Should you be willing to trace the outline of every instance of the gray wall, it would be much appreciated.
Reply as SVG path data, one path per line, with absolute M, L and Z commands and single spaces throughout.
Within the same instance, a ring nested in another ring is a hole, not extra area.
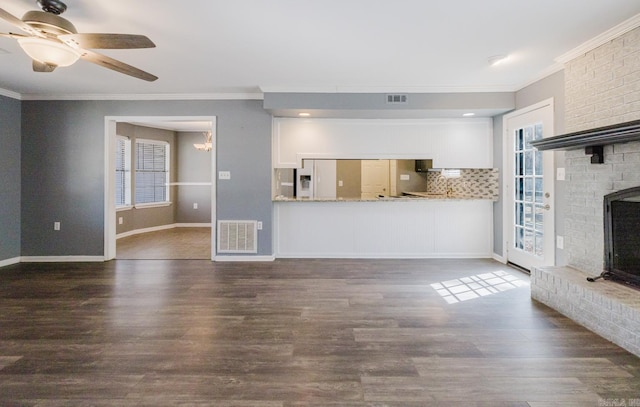
M 258 255 L 272 255 L 271 166 L 271 116 L 263 110 L 261 101 L 22 101 L 22 256 L 102 256 L 104 251 L 104 158 L 105 116 L 217 116 L 217 169 L 231 171 L 231 180 L 217 182 L 217 219 L 254 219 L 264 222 L 258 238 Z M 53 221 L 62 221 L 61 231 L 53 231 Z
M 515 101 L 516 99 L 516 109 L 521 109 L 542 101 L 549 98 L 554 98 L 554 124 L 556 136 L 565 133 L 565 108 L 564 85 L 564 71 L 562 70 L 532 84 L 516 92 Z
M 177 137 L 177 179 L 178 185 L 175 197 L 176 223 L 211 223 L 211 185 L 181 185 L 185 183 L 211 183 L 212 152 L 199 151 L 194 148 L 193 143 L 204 143 L 203 133 L 185 132 L 178 132 Z M 193 209 L 194 203 L 198 203 L 198 209 Z
M 9 259 L 17 259 L 20 255 L 20 238 L 21 234 L 20 225 L 21 185 L 20 181 L 21 131 L 20 112 L 21 106 L 20 101 L 0 95 L 0 262 Z
M 0 181 L 0 195 L 3 204 L 0 222 L 0 260 L 20 256 L 71 256 L 76 255 L 99 256 L 103 254 L 104 188 L 104 116 L 217 116 L 217 169 L 231 171 L 231 180 L 217 180 L 217 219 L 255 219 L 263 222 L 263 230 L 259 232 L 259 255 L 272 255 L 271 193 L 270 188 L 271 168 L 269 152 L 271 148 L 271 116 L 263 109 L 261 101 L 19 101 L 0 97 L 2 143 L 0 167 L 5 175 Z M 559 72 L 516 92 L 517 108 L 522 108 L 550 97 L 555 97 L 557 134 L 564 132 L 564 74 Z M 497 254 L 502 255 L 502 201 L 494 206 L 494 246 Z M 494 119 L 494 163 L 502 171 L 502 117 Z M 564 189 L 561 181 L 556 186 L 556 231 L 562 235 L 566 210 L 562 205 Z M 556 166 L 564 166 L 563 153 L 557 153 Z M 53 221 L 63 222 L 61 231 L 53 232 Z M 564 263 L 564 254 L 558 250 L 557 259 L 559 264 Z M 193 197 L 186 196 L 185 201 L 193 201 Z M 15 173 L 21 165 L 21 175 Z M 20 159 L 20 134 L 22 139 Z
M 555 135 L 563 134 L 565 130 L 565 107 L 564 84 L 564 71 L 559 71 L 516 92 L 516 110 L 525 108 L 550 98 L 554 98 L 554 127 Z M 557 235 L 564 235 L 565 217 L 567 213 L 566 196 L 566 187 L 564 181 L 555 181 L 555 230 Z M 504 181 L 502 175 L 504 171 L 503 154 L 503 116 L 495 116 L 494 121 L 494 167 L 499 168 L 501 176 L 500 180 L 501 186 Z M 502 249 L 504 239 L 503 232 L 503 207 L 504 197 L 501 196 L 500 201 L 494 204 L 494 252 L 503 257 Z M 564 250 L 556 249 L 556 265 L 566 265 L 566 255 Z M 554 155 L 556 168 L 565 166 L 564 152 L 555 152 Z

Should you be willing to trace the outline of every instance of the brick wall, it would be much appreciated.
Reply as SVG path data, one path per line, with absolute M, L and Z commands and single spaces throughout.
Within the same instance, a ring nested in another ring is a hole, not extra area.
M 629 32 L 565 64 L 565 126 L 567 133 L 640 119 L 640 27 Z M 565 247 L 570 265 L 593 275 L 599 274 L 603 269 L 603 196 L 615 191 L 640 185 L 640 142 L 605 146 L 605 164 L 590 164 L 590 158 L 581 150 L 573 150 L 566 153 L 568 211 L 565 228 Z
M 567 133 L 582 130 L 639 119 L 640 115 L 640 27 L 629 32 L 565 64 L 565 125 Z

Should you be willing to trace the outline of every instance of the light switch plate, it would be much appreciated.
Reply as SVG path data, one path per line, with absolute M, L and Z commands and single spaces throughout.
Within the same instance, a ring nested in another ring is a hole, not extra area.
M 231 176 L 230 171 L 219 171 L 219 179 L 222 180 L 230 180 L 231 178 Z
M 410 175 L 408 174 L 401 174 L 400 176 L 400 180 L 405 181 L 409 181 L 410 179 Z
M 564 240 L 563 236 L 556 236 L 556 247 L 559 249 L 563 249 L 564 247 Z
M 564 181 L 565 179 L 565 168 L 561 167 L 559 167 L 558 169 L 557 167 L 557 172 L 556 179 L 559 181 Z

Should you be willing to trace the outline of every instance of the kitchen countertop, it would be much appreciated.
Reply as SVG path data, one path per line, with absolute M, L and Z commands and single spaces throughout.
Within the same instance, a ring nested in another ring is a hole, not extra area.
M 299 199 L 290 197 L 274 197 L 273 202 L 362 202 L 393 201 L 411 201 L 434 200 L 493 200 L 489 198 L 470 196 L 438 194 L 423 192 L 403 192 L 403 196 L 389 196 L 369 199 L 353 198 L 313 198 L 315 199 L 303 198 Z

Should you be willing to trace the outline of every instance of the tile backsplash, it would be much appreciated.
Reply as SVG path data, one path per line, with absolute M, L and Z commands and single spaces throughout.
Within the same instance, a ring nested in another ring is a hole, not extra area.
M 427 174 L 427 192 L 439 194 L 448 194 L 453 196 L 470 197 L 484 199 L 491 199 L 495 201 L 499 200 L 499 170 L 495 168 L 491 169 L 460 169 L 460 177 L 454 177 L 445 176 L 439 171 L 429 171 Z

